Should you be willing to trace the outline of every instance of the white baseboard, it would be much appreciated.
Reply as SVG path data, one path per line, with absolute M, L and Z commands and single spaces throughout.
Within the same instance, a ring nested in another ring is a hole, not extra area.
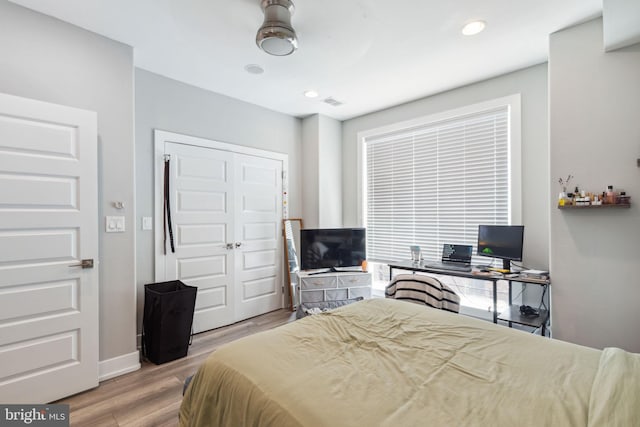
M 139 351 L 134 352 L 99 362 L 99 381 L 103 381 L 135 371 L 141 368 Z

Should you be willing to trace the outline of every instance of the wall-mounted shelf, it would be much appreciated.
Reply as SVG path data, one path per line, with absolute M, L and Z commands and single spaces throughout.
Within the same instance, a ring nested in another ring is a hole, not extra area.
M 604 204 L 600 205 L 566 205 L 562 206 L 558 205 L 558 209 L 590 209 L 613 208 L 629 208 L 632 206 L 629 204 Z

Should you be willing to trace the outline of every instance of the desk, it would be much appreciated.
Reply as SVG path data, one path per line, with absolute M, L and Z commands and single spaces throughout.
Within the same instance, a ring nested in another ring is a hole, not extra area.
M 549 315 L 549 310 L 540 310 L 539 316 L 531 318 L 531 317 L 522 316 L 519 311 L 519 306 L 512 304 L 512 282 L 516 282 L 528 284 L 535 284 L 543 287 L 545 294 L 550 283 L 550 280 L 541 280 L 517 276 L 505 277 L 501 273 L 493 274 L 487 274 L 475 269 L 469 272 L 431 268 L 411 261 L 395 261 L 393 262 L 387 262 L 389 269 L 389 279 L 393 279 L 393 270 L 398 269 L 415 272 L 420 272 L 488 281 L 492 282 L 493 316 L 493 323 L 497 323 L 500 320 L 508 322 L 510 327 L 515 323 L 536 328 L 540 327 L 542 336 L 546 336 L 546 325 Z M 502 280 L 507 281 L 509 286 L 509 310 L 499 314 L 497 310 L 497 282 Z

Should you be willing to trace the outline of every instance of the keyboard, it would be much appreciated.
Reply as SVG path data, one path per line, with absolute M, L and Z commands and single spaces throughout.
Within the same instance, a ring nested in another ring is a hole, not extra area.
M 450 263 L 445 263 L 437 262 L 435 263 L 430 263 L 425 265 L 425 267 L 430 268 L 453 271 L 467 272 L 471 272 L 472 270 L 471 266 L 462 264 Z

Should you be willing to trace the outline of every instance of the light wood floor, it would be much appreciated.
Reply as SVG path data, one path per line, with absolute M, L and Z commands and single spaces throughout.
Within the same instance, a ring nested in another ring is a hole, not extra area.
M 182 397 L 182 389 L 185 378 L 195 373 L 198 367 L 209 354 L 221 345 L 260 331 L 267 330 L 295 320 L 295 314 L 287 310 L 278 310 L 225 327 L 195 335 L 187 357 L 160 365 L 144 362 L 141 369 L 135 372 L 102 382 L 97 388 L 71 397 L 58 402 L 70 405 L 70 426 L 177 426 L 179 408 Z

